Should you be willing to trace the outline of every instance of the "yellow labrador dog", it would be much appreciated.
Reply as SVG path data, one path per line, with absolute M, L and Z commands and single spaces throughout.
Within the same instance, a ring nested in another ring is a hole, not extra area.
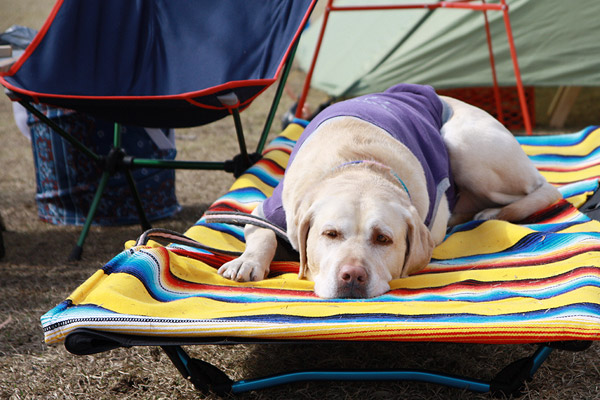
M 401 83 L 383 93 L 364 96 L 338 103 L 321 112 L 308 126 L 293 150 L 285 176 L 273 195 L 254 211 L 254 215 L 266 218 L 286 230 L 291 243 L 300 255 L 300 277 L 314 281 L 314 293 L 323 298 L 366 298 L 381 295 L 390 289 L 389 281 L 420 271 L 429 263 L 434 247 L 443 241 L 448 226 L 473 219 L 499 219 L 516 222 L 561 199 L 560 193 L 539 174 L 510 132 L 486 112 L 453 98 L 437 96 L 431 87 Z M 267 275 L 277 247 L 276 235 L 270 230 L 250 225 L 245 227 L 246 249 L 240 257 L 222 266 L 218 271 L 223 277 L 238 281 L 262 280 Z

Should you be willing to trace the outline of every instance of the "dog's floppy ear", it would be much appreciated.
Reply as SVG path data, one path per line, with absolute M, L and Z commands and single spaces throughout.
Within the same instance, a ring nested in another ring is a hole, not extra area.
M 312 207 L 305 201 L 300 200 L 295 205 L 294 210 L 287 214 L 287 232 L 288 238 L 293 248 L 299 252 L 300 263 L 299 274 L 299 279 L 305 279 L 308 267 L 307 260 L 307 242 L 312 216 Z
M 309 214 L 303 217 L 298 226 L 297 233 L 297 249 L 299 253 L 300 266 L 299 269 L 299 279 L 305 279 L 307 276 L 308 265 L 307 262 L 307 243 L 309 228 L 310 230 L 311 218 Z
M 409 216 L 406 221 L 407 225 L 406 248 L 406 253 L 402 270 L 401 277 L 406 277 L 411 274 L 419 271 L 427 266 L 431 258 L 435 243 L 429 230 L 421 220 L 414 206 L 409 206 Z

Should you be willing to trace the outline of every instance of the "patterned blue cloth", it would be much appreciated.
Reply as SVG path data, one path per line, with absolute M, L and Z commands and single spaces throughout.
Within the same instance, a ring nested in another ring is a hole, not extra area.
M 101 168 L 92 160 L 69 144 L 50 128 L 30 114 L 28 122 L 31 132 L 31 140 L 36 173 L 36 201 L 40 218 L 53 224 L 80 225 L 84 223 L 102 173 Z M 148 220 L 154 220 L 169 217 L 180 209 L 175 193 L 175 172 L 171 170 L 140 168 L 132 171 Z M 113 140 L 114 124 L 72 111 L 36 104 L 37 108 L 97 154 L 106 155 L 112 146 Z M 139 218 L 124 173 L 117 173 L 110 178 L 93 222 L 99 225 L 119 225 L 139 223 Z M 176 149 L 160 150 L 148 135 L 144 128 L 123 126 L 122 143 L 128 155 L 147 158 L 175 159 Z

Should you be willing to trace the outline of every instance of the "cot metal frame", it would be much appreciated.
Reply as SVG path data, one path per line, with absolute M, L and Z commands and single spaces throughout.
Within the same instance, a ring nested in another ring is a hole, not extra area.
M 137 336 L 106 332 L 83 328 L 70 332 L 65 341 L 65 346 L 68 351 L 77 355 L 87 355 L 107 351 L 121 347 L 144 346 L 158 346 L 164 351 L 180 374 L 202 393 L 212 392 L 222 396 L 239 394 L 289 384 L 301 382 L 332 381 L 391 381 L 424 382 L 480 393 L 488 393 L 494 396 L 503 398 L 522 395 L 526 382 L 531 381 L 538 370 L 554 350 L 559 350 L 576 352 L 587 350 L 591 345 L 592 341 L 576 341 L 541 343 L 537 347 L 530 355 L 513 361 L 498 371 L 492 379 L 484 380 L 472 377 L 455 375 L 443 372 L 417 369 L 320 369 L 296 371 L 286 371 L 272 375 L 250 379 L 233 380 L 223 371 L 212 364 L 189 355 L 182 346 L 203 345 L 272 344 L 276 343 L 285 344 L 300 343 L 304 345 L 316 344 L 324 342 L 247 339 L 239 338 L 189 338 Z

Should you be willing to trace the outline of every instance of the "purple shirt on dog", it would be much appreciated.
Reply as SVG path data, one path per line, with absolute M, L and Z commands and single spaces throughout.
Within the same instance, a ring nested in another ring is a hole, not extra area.
M 446 194 L 451 211 L 455 203 L 455 192 L 450 170 L 449 156 L 440 133 L 447 111 L 432 87 L 412 84 L 399 84 L 381 93 L 366 95 L 331 105 L 316 116 L 306 128 L 298 140 L 290 156 L 288 167 L 293 161 L 297 152 L 310 135 L 325 121 L 334 117 L 345 116 L 356 117 L 379 127 L 404 144 L 419 159 L 425 173 L 430 201 L 429 209 L 425 222 L 429 228 L 442 196 Z M 273 195 L 265 200 L 262 205 L 265 218 L 282 229 L 286 229 L 286 220 L 282 202 L 282 193 L 284 181 L 283 178 L 274 191 Z

